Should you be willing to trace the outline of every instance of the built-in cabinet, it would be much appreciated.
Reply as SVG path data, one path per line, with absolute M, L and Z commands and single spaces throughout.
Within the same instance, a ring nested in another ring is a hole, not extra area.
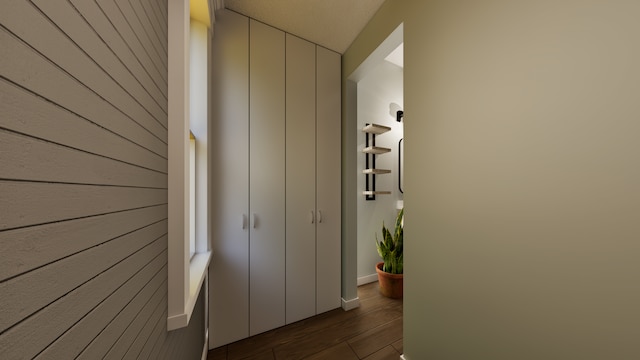
M 256 21 L 250 20 L 249 53 L 249 155 L 249 196 L 250 233 L 249 240 L 249 315 L 249 334 L 254 335 L 285 324 L 285 136 L 285 34 L 281 31 Z
M 215 35 L 212 40 L 211 67 L 212 79 L 210 152 L 211 168 L 214 172 L 210 175 L 211 187 L 211 246 L 213 255 L 209 270 L 209 332 L 210 348 L 245 338 L 249 333 L 249 213 L 249 72 L 249 19 L 232 12 L 223 11 L 216 15 Z
M 213 256 L 209 272 L 210 290 L 210 348 L 216 347 L 336 308 L 340 306 L 340 56 L 336 53 L 231 11 L 224 11 L 216 17 L 212 56 L 212 169 L 212 187 L 213 215 L 211 232 Z
M 291 323 L 340 306 L 340 241 L 340 206 L 340 94 L 339 90 L 340 76 L 340 57 L 335 53 L 287 33 L 286 40 L 286 203 L 286 322 Z
M 339 54 L 322 47 L 316 45 L 316 207 L 318 214 L 318 219 L 316 229 L 316 315 L 337 308 L 341 305 L 341 185 L 341 58 Z

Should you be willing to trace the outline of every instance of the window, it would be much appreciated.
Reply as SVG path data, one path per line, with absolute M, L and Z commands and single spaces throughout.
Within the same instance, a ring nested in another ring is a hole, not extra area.
M 206 274 L 211 255 L 209 248 L 208 219 L 208 160 L 207 153 L 208 125 L 208 45 L 210 38 L 208 21 L 195 20 L 188 0 L 169 0 L 168 5 L 168 54 L 169 82 L 168 86 L 169 146 L 169 186 L 168 283 L 168 308 L 167 329 L 172 330 L 187 326 L 200 290 L 206 283 Z M 190 0 L 203 4 L 209 17 L 208 1 Z

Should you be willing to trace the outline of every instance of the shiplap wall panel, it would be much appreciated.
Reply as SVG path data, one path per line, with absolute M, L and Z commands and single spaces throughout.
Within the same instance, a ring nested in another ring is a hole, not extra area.
M 0 119 L 0 126 L 10 130 L 80 150 L 157 171 L 167 174 L 167 160 L 159 155 L 130 141 L 126 138 L 109 131 L 99 125 L 70 112 L 39 96 L 3 79 L 0 79 L 0 97 L 3 103 L 2 119 Z
M 167 312 L 168 311 L 164 310 L 157 320 L 155 325 L 143 346 L 137 358 L 140 359 L 153 359 L 155 358 L 150 358 L 150 354 L 154 349 L 156 345 L 154 339 L 158 339 L 162 333 L 166 332 L 166 324 Z
M 186 354 L 179 354 L 180 350 L 181 351 L 179 346 L 176 346 L 176 344 L 184 343 L 185 341 L 184 337 L 187 336 L 187 332 L 181 332 L 159 346 L 156 345 L 152 351 L 149 359 L 159 360 L 160 359 L 165 359 L 170 360 L 178 358 L 182 355 L 182 357 L 187 358 Z M 197 302 L 192 315 L 192 319 L 196 319 L 197 314 L 196 313 L 199 304 Z M 166 332 L 166 322 L 163 327 Z M 178 352 L 177 354 L 173 352 Z
M 92 27 L 105 43 L 107 47 L 117 54 L 120 60 L 140 82 L 144 87 L 154 98 L 158 102 L 165 112 L 167 111 L 167 91 L 166 86 L 162 86 L 154 81 L 148 71 L 136 57 L 124 39 L 110 21 L 104 17 L 104 14 L 95 1 L 77 0 L 70 1 L 86 20 L 90 23 Z M 166 29 L 164 35 L 166 38 Z M 163 29 L 162 25 L 158 25 Z
M 167 189 L 156 189 L 121 187 L 29 182 L 0 180 L 0 198 L 4 206 L 10 209 L 0 219 L 0 230 L 40 224 L 120 211 L 157 205 L 161 204 L 167 196 Z
M 151 21 L 149 13 L 153 10 L 145 8 L 140 0 L 128 2 L 132 8 L 136 15 L 152 42 L 158 53 L 162 55 L 162 57 L 166 59 L 167 49 L 168 44 L 164 41 L 163 42 L 162 33 L 154 27 L 154 23 Z M 165 66 L 167 65 L 165 61 Z
M 163 320 L 166 322 L 167 297 L 163 297 L 160 302 L 155 308 L 153 313 L 146 320 L 134 340 L 128 348 L 126 353 L 121 357 L 109 357 L 110 353 L 105 359 L 112 359 L 117 360 L 121 359 L 125 360 L 132 359 L 137 359 L 145 344 L 150 338 L 152 333 L 158 322 Z
M 95 123 L 100 125 L 165 158 L 168 150 L 166 142 L 166 135 L 164 142 L 138 123 L 130 119 L 121 111 L 82 84 L 20 40 L 12 35 L 2 28 L 0 32 L 0 42 L 3 46 L 3 51 L 13 56 L 4 58 L 0 63 L 0 72 L 9 80 L 83 117 L 90 119 Z
M 103 70 L 71 39 L 54 24 L 46 20 L 48 14 L 44 14 L 31 4 L 26 4 L 22 6 L 9 7 L 12 11 L 5 12 L 0 18 L 8 29 L 30 45 L 43 56 L 55 63 L 79 82 L 91 89 L 113 106 L 117 108 L 131 120 L 137 123 L 151 133 L 161 141 L 166 137 L 167 129 L 158 121 L 120 86 Z M 65 17 L 67 22 L 74 18 L 73 13 L 68 13 Z M 43 32 L 47 34 L 47 38 L 42 37 Z
M 168 285 L 167 240 L 167 0 L 145 0 L 141 3 L 110 0 L 7 0 L 0 2 L 0 41 L 3 53 L 0 63 L 0 232 L 0 357 L 10 359 L 33 359 L 102 358 L 109 353 L 135 358 L 199 360 L 204 343 L 204 319 L 192 319 L 189 327 L 168 332 L 166 326 Z M 204 317 L 204 311 L 194 311 L 193 316 Z
M 166 34 L 167 35 L 166 29 L 162 27 L 159 13 L 157 7 L 151 6 L 151 3 L 147 0 L 141 0 L 140 3 L 145 10 L 150 21 L 155 30 L 156 34 L 160 39 L 165 49 L 167 49 L 168 45 L 166 42 L 167 40 Z
M 192 317 L 192 324 L 187 330 L 186 328 L 180 346 L 173 346 L 174 350 L 182 352 L 182 356 L 178 355 L 180 357 L 187 359 L 199 359 L 202 355 L 202 350 L 196 341 L 198 338 L 198 334 L 204 333 L 206 330 L 206 292 L 201 292 L 197 298 Z M 177 358 L 176 356 L 172 357 L 165 355 L 161 360 L 171 360 Z
M 167 209 L 166 204 L 150 207 L 67 221 L 0 232 L 0 254 L 4 255 L 4 261 L 0 261 L 0 282 L 20 274 L 99 245 L 139 229 L 146 224 L 152 224 L 166 219 Z
M 165 341 L 161 346 L 156 348 L 152 353 L 150 359 L 161 359 L 163 356 L 168 359 L 172 359 L 175 358 L 171 351 L 174 349 L 173 342 L 179 342 L 182 334 L 178 334 L 177 336 L 172 337 L 169 341 Z
M 109 351 L 114 344 L 130 323 L 130 319 L 134 318 L 147 304 L 152 299 L 162 295 L 167 285 L 167 276 L 166 268 L 163 268 L 122 310 L 120 313 L 110 319 L 111 320 L 102 330 L 77 357 L 78 360 L 88 360 L 100 358 Z M 163 339 L 160 335 L 155 340 L 161 344 Z M 155 282 L 162 281 L 159 285 Z
M 159 9 L 157 6 L 153 6 L 152 0 L 142 0 L 143 7 L 148 10 L 149 17 L 154 25 L 156 32 L 161 39 L 165 46 L 168 46 L 167 42 L 168 40 L 168 29 L 162 25 L 164 21 L 164 19 L 161 14 Z
M 113 0 L 97 0 L 98 4 L 112 23 L 118 28 L 121 35 L 136 55 L 142 62 L 144 67 L 148 69 L 154 78 L 159 77 L 166 88 L 167 85 L 167 72 L 161 68 L 163 68 L 162 61 L 154 58 L 153 54 L 149 54 L 139 38 L 142 35 L 137 33 L 128 22 L 117 5 Z
M 158 359 L 160 358 L 159 354 L 163 354 L 165 353 L 161 352 L 163 349 L 163 345 L 169 343 L 168 341 L 166 342 L 161 342 L 161 337 L 157 338 L 154 344 L 150 344 L 151 349 L 147 358 L 148 359 Z M 166 332 L 167 330 L 166 321 L 162 326 L 162 332 Z M 175 339 L 175 335 L 172 339 L 172 340 Z M 79 359 L 77 360 L 81 360 L 83 359 Z
M 148 246 L 133 254 L 115 266 L 97 276 L 93 280 L 82 285 L 58 300 L 6 331 L 0 339 L 0 353 L 8 359 L 31 359 L 47 347 L 62 333 L 66 332 L 69 328 L 102 302 L 107 297 L 121 286 L 151 260 L 159 256 L 166 248 L 166 236 L 163 236 Z
M 0 304 L 0 332 L 5 330 L 23 318 L 27 317 L 47 305 L 51 299 L 56 299 L 63 296 L 78 286 L 78 284 L 83 284 L 123 260 L 130 254 L 138 251 L 151 243 L 166 233 L 167 222 L 164 220 L 120 237 L 99 246 L 93 247 L 81 253 L 76 254 L 30 272 L 22 276 L 0 283 L 0 291 L 3 295 L 3 300 Z M 40 293 L 46 293 L 47 297 L 39 296 Z
M 105 355 L 104 360 L 115 359 L 119 360 L 123 358 L 140 332 L 141 332 L 146 323 L 151 319 L 154 313 L 158 311 L 159 307 L 162 312 L 162 308 L 166 308 L 166 296 L 163 297 L 157 296 L 152 298 L 130 324 L 127 329 L 123 332 L 109 352 Z
M 164 108 L 148 93 L 110 49 L 104 46 L 100 37 L 82 17 L 80 13 L 66 0 L 39 0 L 34 2 L 47 16 L 61 26 L 61 30 L 74 42 L 97 64 L 119 84 L 124 90 L 128 92 L 153 116 L 156 122 L 166 118 L 167 112 L 166 105 Z M 162 125 L 166 128 L 166 123 Z
M 84 350 L 84 346 L 98 336 L 107 325 L 110 320 L 117 316 L 119 312 L 140 295 L 146 301 L 166 280 L 166 270 L 163 259 L 167 252 L 163 252 L 139 272 L 83 318 L 39 355 L 36 359 L 74 359 Z M 99 358 L 98 354 L 93 358 Z
M 161 6 L 163 7 L 158 7 L 159 13 L 161 14 L 163 23 L 167 23 L 168 21 L 168 7 L 166 6 Z M 149 0 L 152 1 L 156 1 L 157 3 L 157 0 Z M 167 28 L 167 33 L 168 31 L 168 26 Z
M 154 61 L 159 61 L 160 70 L 166 73 L 167 67 L 168 59 L 155 35 L 150 35 L 148 30 L 153 30 L 149 27 L 145 27 L 143 19 L 136 11 L 134 7 L 131 5 L 130 0 L 115 0 L 116 4 L 132 28 L 138 35 L 138 37 L 148 53 Z
M 113 185 L 137 187 L 146 187 L 167 189 L 167 178 L 166 174 L 95 155 L 12 132 L 5 131 L 0 129 L 0 171 L 0 177 L 6 179 L 19 179 L 23 180 L 86 184 Z
M 205 293 L 201 292 L 195 304 L 191 320 L 191 325 L 179 333 L 169 339 L 161 346 L 155 344 L 148 359 L 159 360 L 192 359 L 200 359 L 202 354 L 202 349 L 201 344 L 194 341 L 197 340 L 198 334 L 202 334 L 205 330 L 205 308 L 206 304 L 205 297 Z M 163 331 L 166 331 L 166 321 L 163 324 Z

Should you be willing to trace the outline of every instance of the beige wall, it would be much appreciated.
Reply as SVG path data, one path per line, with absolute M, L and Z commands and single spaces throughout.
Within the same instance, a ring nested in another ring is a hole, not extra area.
M 506 1 L 388 1 L 372 24 L 377 25 L 402 17 L 405 22 L 405 87 L 406 173 L 405 354 L 408 359 L 624 359 L 639 358 L 640 291 L 638 287 L 640 240 L 640 170 L 638 166 L 640 118 L 640 71 L 638 67 L 640 23 L 636 19 L 640 3 L 632 1 L 550 1 L 522 2 Z M 364 29 L 367 39 L 359 39 L 344 56 L 345 76 L 371 51 L 371 39 L 385 39 L 386 27 Z

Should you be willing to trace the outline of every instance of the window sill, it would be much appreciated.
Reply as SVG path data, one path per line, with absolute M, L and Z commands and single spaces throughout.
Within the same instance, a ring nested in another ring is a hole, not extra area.
M 189 266 L 189 275 L 188 292 L 185 304 L 184 312 L 172 315 L 167 318 L 167 330 L 169 331 L 174 330 L 188 326 L 197 298 L 205 279 L 207 270 L 211 259 L 211 252 L 199 253 L 195 254 L 191 260 Z

